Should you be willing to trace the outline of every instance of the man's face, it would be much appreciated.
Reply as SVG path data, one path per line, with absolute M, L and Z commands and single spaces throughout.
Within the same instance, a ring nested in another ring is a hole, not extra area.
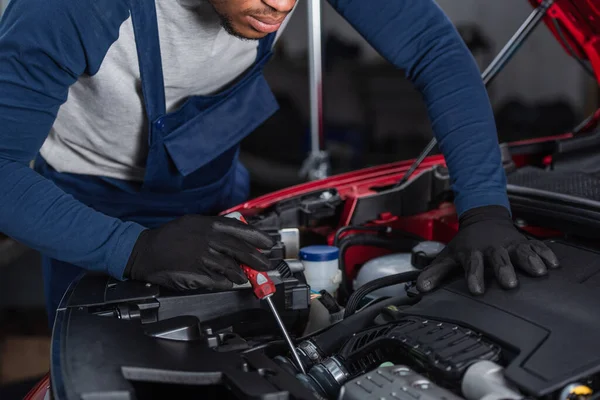
M 286 17 L 292 10 L 297 0 L 209 0 L 209 1 L 221 19 L 224 28 L 231 34 L 239 38 L 255 40 L 263 38 L 268 34 L 277 31 Z

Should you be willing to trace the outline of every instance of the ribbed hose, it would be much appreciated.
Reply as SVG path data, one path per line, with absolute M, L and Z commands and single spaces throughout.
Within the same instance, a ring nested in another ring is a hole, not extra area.
M 399 252 L 410 252 L 421 241 L 415 237 L 411 236 L 407 237 L 383 237 L 371 234 L 357 234 L 345 238 L 340 241 L 339 252 L 339 267 L 342 272 L 342 279 L 340 295 L 342 300 L 348 297 L 352 289 L 351 285 L 346 272 L 345 259 L 345 254 L 349 248 L 356 246 L 371 246 Z
M 377 279 L 370 282 L 364 285 L 353 293 L 350 297 L 345 308 L 344 318 L 347 318 L 355 314 L 362 299 L 370 293 L 374 291 L 382 288 L 416 280 L 421 271 L 415 270 L 417 271 L 409 271 Z
M 408 299 L 404 296 L 387 299 L 377 303 L 356 313 L 349 317 L 339 322 L 323 332 L 313 336 L 311 340 L 317 347 L 322 354 L 331 354 L 338 350 L 353 334 L 370 326 L 375 318 L 377 317 L 383 308 L 392 305 L 396 306 L 413 304 L 419 299 Z
M 354 231 L 365 232 L 386 233 L 390 233 L 394 230 L 388 226 L 353 226 L 349 225 L 341 228 L 337 230 L 334 237 L 333 246 L 339 246 L 340 239 L 343 234 L 347 232 Z

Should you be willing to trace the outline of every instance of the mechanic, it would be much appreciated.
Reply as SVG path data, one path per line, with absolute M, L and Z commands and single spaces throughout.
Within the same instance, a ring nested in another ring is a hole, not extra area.
M 238 264 L 243 263 L 261 271 L 268 268 L 268 260 L 259 250 L 273 246 L 270 237 L 239 222 L 214 215 L 247 199 L 250 177 L 238 160 L 239 142 L 277 110 L 277 103 L 262 74 L 273 46 L 297 3 L 291 0 L 11 0 L 0 27 L 0 230 L 44 255 L 45 292 L 51 322 L 64 291 L 83 269 L 108 273 L 114 278 L 140 280 L 179 290 L 198 288 L 227 288 L 247 281 Z M 515 267 L 537 276 L 558 265 L 556 257 L 541 243 L 527 240 L 512 224 L 492 110 L 476 64 L 451 22 L 433 0 L 329 0 L 330 4 L 389 61 L 402 70 L 423 94 L 435 134 L 450 170 L 461 228 L 442 256 L 418 280 L 420 290 L 433 290 L 449 273 L 461 266 L 466 270 L 469 289 L 474 293 L 484 292 L 484 265 L 489 266 L 505 289 L 517 286 Z

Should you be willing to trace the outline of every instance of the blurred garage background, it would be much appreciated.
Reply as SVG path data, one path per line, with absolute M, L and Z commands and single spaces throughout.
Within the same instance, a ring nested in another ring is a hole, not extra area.
M 415 157 L 432 137 L 425 109 L 419 95 L 404 78 L 402 74 L 387 63 L 344 21 L 326 3 L 323 8 L 324 30 L 324 116 L 328 149 L 331 154 L 334 173 Z M 501 141 L 546 136 L 567 131 L 598 107 L 598 86 L 563 49 L 545 27 L 541 25 L 488 90 L 495 110 Z M 298 172 L 308 150 L 308 102 L 307 13 L 305 4 L 300 4 L 278 45 L 277 55 L 267 69 L 267 77 L 280 102 L 281 110 L 243 144 L 243 158 L 252 175 L 254 196 L 301 182 Z M 2 236 L 0 242 L 0 399 L 21 398 L 36 379 L 48 371 L 49 333 L 47 328 L 43 300 L 43 290 L 38 254 Z M 437 0 L 457 26 L 480 65 L 482 70 L 530 13 L 531 8 L 526 0 Z M 3 10 L 9 0 L 0 0 Z

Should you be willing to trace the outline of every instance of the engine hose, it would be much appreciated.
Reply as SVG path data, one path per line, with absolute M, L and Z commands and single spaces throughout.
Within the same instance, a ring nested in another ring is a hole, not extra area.
M 374 291 L 382 288 L 415 280 L 419 275 L 421 271 L 415 270 L 417 271 L 410 271 L 388 276 L 374 280 L 366 284 L 354 292 L 350 297 L 346 305 L 344 316 L 345 319 L 355 314 L 362 299 L 370 293 Z
M 392 228 L 388 226 L 353 226 L 349 225 L 341 228 L 336 231 L 333 242 L 333 246 L 338 247 L 340 240 L 341 235 L 349 231 L 371 232 L 384 233 L 392 233 Z
M 421 240 L 411 236 L 402 238 L 401 237 L 395 238 L 385 237 L 369 234 L 356 234 L 340 240 L 339 253 L 339 265 L 342 275 L 342 280 L 340 288 L 340 301 L 348 297 L 352 290 L 351 284 L 346 273 L 345 254 L 349 248 L 356 246 L 372 246 L 400 252 L 410 252 Z
M 333 242 L 333 246 L 338 247 L 340 240 L 341 235 L 345 233 L 350 231 L 369 232 L 373 232 L 383 234 L 392 234 L 396 233 L 403 237 L 412 238 L 416 240 L 423 240 L 422 238 L 416 235 L 403 231 L 395 229 L 389 226 L 375 225 L 369 225 L 355 226 L 349 225 L 341 228 L 336 231 Z
M 322 332 L 312 336 L 310 340 L 314 343 L 322 354 L 331 354 L 338 350 L 353 334 L 370 326 L 375 318 L 377 317 L 383 308 L 392 305 L 408 305 L 413 304 L 419 299 L 409 298 L 403 296 L 387 299 L 377 303 L 354 314 L 348 318 L 346 318 Z

